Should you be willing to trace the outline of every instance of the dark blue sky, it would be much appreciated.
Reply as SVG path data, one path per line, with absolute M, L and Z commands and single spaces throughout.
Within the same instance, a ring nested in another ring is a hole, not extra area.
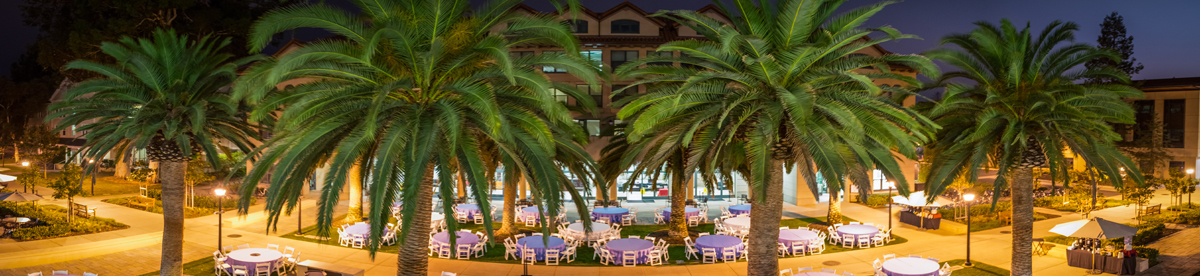
M 973 28 L 972 22 L 981 21 L 998 22 L 1002 17 L 1018 22 L 1030 22 L 1036 32 L 1053 20 L 1074 21 L 1081 27 L 1075 38 L 1079 42 L 1094 43 L 1100 31 L 1099 25 L 1105 16 L 1114 11 L 1124 16 L 1128 33 L 1135 37 L 1135 56 L 1146 68 L 1133 78 L 1138 79 L 1200 76 L 1200 57 L 1195 50 L 1200 40 L 1200 1 L 1149 1 L 1027 0 L 985 1 L 981 0 L 911 0 L 891 5 L 868 22 L 866 26 L 890 25 L 905 33 L 918 35 L 924 40 L 905 40 L 883 44 L 887 50 L 903 54 L 916 53 L 937 47 L 938 39 L 946 34 L 966 32 Z M 23 24 L 18 6 L 23 0 L 0 0 L 0 54 L 0 75 L 9 75 L 9 66 L 36 37 L 38 31 Z M 665 9 L 697 9 L 712 2 L 700 0 L 683 0 L 661 1 L 636 0 L 631 2 L 650 12 Z M 625 0 L 580 0 L 586 7 L 598 11 L 606 10 Z M 533 0 L 526 3 L 541 10 L 552 10 L 547 1 Z M 856 7 L 878 2 L 874 0 L 850 0 L 843 7 Z M 347 2 L 342 0 L 331 0 L 330 2 Z

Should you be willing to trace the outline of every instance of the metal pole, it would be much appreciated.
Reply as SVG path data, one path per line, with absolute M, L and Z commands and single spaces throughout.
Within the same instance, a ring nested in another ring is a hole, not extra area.
M 888 203 L 889 201 L 888 208 L 889 217 L 888 224 L 888 230 L 892 229 L 892 222 L 894 214 L 892 210 L 892 190 L 894 187 L 894 185 L 890 185 L 889 188 Z
M 218 249 L 223 251 L 222 246 L 222 242 L 223 238 L 222 233 L 223 219 L 222 217 L 223 213 L 223 209 L 222 200 L 223 196 L 217 196 L 218 200 L 218 211 L 217 209 L 219 223 L 218 226 Z
M 970 201 L 967 204 L 967 243 L 966 258 L 966 262 L 962 265 L 965 267 L 973 267 L 973 263 L 971 262 L 970 253 L 971 253 L 970 246 L 971 221 L 970 218 Z
M 301 204 L 302 196 L 298 199 L 297 206 L 297 227 L 298 227 L 296 236 L 303 235 L 302 220 L 302 206 Z

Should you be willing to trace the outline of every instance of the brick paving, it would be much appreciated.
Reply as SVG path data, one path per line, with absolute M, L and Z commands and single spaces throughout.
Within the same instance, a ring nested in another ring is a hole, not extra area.
M 1159 264 L 1137 275 L 1194 275 L 1200 271 L 1200 247 L 1197 243 L 1200 239 L 1200 228 L 1189 228 L 1171 235 L 1163 238 L 1148 246 L 1148 247 L 1158 249 L 1160 254 L 1160 264 Z
M 31 266 L 12 269 L 0 269 L 0 276 L 24 276 L 30 273 L 41 271 L 44 275 L 49 275 L 54 270 L 66 270 L 73 274 L 79 275 L 85 272 L 95 273 L 99 275 L 138 275 L 159 270 L 161 245 L 154 245 L 93 257 L 57 263 Z M 184 260 L 194 260 L 212 252 L 212 248 L 192 243 L 184 242 Z

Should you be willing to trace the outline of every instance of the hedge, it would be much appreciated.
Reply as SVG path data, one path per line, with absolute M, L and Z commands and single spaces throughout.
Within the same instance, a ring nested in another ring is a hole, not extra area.
M 871 194 L 867 199 L 865 203 L 868 207 L 876 208 L 885 206 L 888 202 L 889 197 L 888 194 Z
M 1134 249 L 1137 253 L 1138 257 L 1143 258 L 1148 260 L 1150 268 L 1158 264 L 1159 251 L 1156 249 L 1147 247 L 1139 246 L 1135 246 Z
M 124 197 L 105 199 L 103 202 L 114 204 L 161 214 L 162 212 L 162 201 L 160 200 L 136 196 Z M 195 199 L 195 207 L 191 208 L 184 208 L 184 214 L 185 218 L 191 218 L 200 217 L 212 214 L 216 211 L 216 199 L 212 197 L 202 196 L 197 196 Z M 237 198 L 227 198 L 221 201 L 226 209 L 233 209 L 237 207 Z M 251 199 L 251 204 L 255 203 L 256 199 Z M 152 200 L 153 206 L 147 206 Z
M 17 229 L 12 231 L 11 236 L 15 239 L 24 241 L 59 237 L 116 230 L 127 228 L 128 226 L 109 218 L 102 218 L 96 217 L 90 218 L 74 217 L 71 224 L 67 224 L 67 211 L 65 207 L 50 205 L 34 207 L 35 205 L 24 203 L 0 202 L 0 209 L 7 213 L 11 213 L 43 222 L 45 225 Z

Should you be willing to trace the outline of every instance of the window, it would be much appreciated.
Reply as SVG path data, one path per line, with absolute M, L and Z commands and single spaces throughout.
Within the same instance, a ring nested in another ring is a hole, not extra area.
M 611 22 L 611 33 L 634 34 L 640 33 L 640 22 L 633 20 L 624 19 L 622 20 L 616 20 Z
M 1165 147 L 1172 148 L 1184 148 L 1184 138 L 1186 99 L 1170 99 L 1164 101 L 1163 131 L 1162 142 Z
M 610 64 L 615 72 L 615 69 L 629 61 L 633 61 L 637 59 L 639 55 L 638 51 L 611 51 Z
M 551 89 L 553 95 L 556 101 L 566 104 L 568 103 L 569 96 L 560 90 L 556 89 Z
M 566 20 L 562 22 L 562 23 L 568 26 L 569 29 L 574 33 L 588 33 L 588 21 L 584 20 Z
M 1168 168 L 1168 172 L 1171 173 L 1184 173 L 1184 162 L 1180 161 L 1169 161 Z
M 1135 111 L 1135 122 L 1139 125 L 1146 125 L 1152 123 L 1155 119 L 1155 104 L 1154 100 L 1138 100 L 1133 103 Z M 1146 133 L 1140 129 L 1135 129 L 1134 132 L 1133 139 L 1136 140 L 1146 135 L 1154 135 L 1151 133 Z
M 510 51 L 510 55 L 512 59 L 516 59 L 528 56 L 530 56 L 534 55 L 535 51 Z
M 599 50 L 592 50 L 588 51 L 581 51 L 580 54 L 582 58 L 589 61 L 594 64 L 602 66 L 602 56 L 603 51 Z
M 584 84 L 580 84 L 575 86 L 579 91 L 584 93 L 590 95 L 596 107 L 603 107 L 603 91 L 600 89 L 591 89 L 590 85 Z
M 669 51 L 647 51 L 647 57 L 655 56 L 664 57 L 673 57 L 673 52 Z M 664 66 L 670 66 L 673 64 L 670 62 L 653 62 L 647 64 L 649 65 Z
M 601 125 L 599 120 L 578 120 L 590 136 L 599 136 L 600 132 Z
M 548 73 L 563 73 L 567 72 L 565 68 L 557 68 L 550 66 L 543 66 L 542 71 Z M 562 55 L 564 51 L 544 51 L 543 50 L 542 55 Z
M 612 85 L 612 93 L 610 93 L 612 96 L 610 106 L 612 108 L 621 108 L 624 104 L 617 102 L 622 99 L 628 94 L 637 93 L 637 87 L 631 88 L 625 91 L 622 91 L 618 94 L 617 92 L 621 89 L 623 89 L 629 85 Z

